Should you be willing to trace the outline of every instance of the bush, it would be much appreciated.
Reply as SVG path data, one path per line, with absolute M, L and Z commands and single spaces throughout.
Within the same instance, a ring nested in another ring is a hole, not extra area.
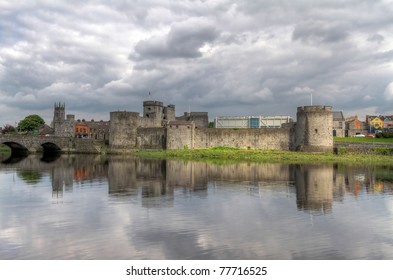
M 393 155 L 393 149 L 391 148 L 373 148 L 372 151 L 377 155 Z
M 393 132 L 381 132 L 376 134 L 376 138 L 393 138 Z
M 348 152 L 347 148 L 345 147 L 339 147 L 336 152 L 336 154 L 340 155 L 347 154 Z

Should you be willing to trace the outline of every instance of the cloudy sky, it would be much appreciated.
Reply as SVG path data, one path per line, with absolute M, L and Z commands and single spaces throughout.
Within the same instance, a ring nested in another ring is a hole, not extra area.
M 345 115 L 393 114 L 393 0 L 387 0 L 262 0 L 258 1 L 206 0 L 173 1 L 165 0 L 135 0 L 91 1 L 69 0 L 65 1 L 47 0 L 24 1 L 0 0 L 0 126 L 7 123 L 14 124 L 30 114 L 39 113 L 49 124 L 52 118 L 54 102 L 65 102 L 67 113 L 76 114 L 77 118 L 109 119 L 109 112 L 119 110 L 142 112 L 142 101 L 152 99 L 162 101 L 166 104 L 175 104 L 177 116 L 186 111 L 208 111 L 210 120 L 219 115 L 296 115 L 296 107 L 310 104 L 312 94 L 313 104 L 331 105 L 337 110 L 343 110 Z

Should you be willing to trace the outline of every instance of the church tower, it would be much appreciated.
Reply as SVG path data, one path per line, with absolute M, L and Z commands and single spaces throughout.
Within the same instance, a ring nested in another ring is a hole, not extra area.
M 64 123 L 65 119 L 65 104 L 57 103 L 55 103 L 54 106 L 53 129 L 54 127 L 55 135 L 60 135 L 61 133 L 61 125 Z

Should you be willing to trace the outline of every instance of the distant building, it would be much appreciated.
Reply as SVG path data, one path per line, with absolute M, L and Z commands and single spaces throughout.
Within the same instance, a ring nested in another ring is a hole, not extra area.
M 392 131 L 393 129 L 393 116 L 385 116 L 384 121 L 384 127 L 383 125 L 384 130 Z
M 82 121 L 78 120 L 77 121 L 74 126 L 74 137 L 79 138 L 88 138 L 89 134 L 89 128 L 84 119 Z
M 77 138 L 87 138 L 99 140 L 109 140 L 109 121 L 98 121 L 90 120 L 92 121 L 79 120 L 75 120 L 75 115 L 67 114 L 65 119 L 65 104 L 55 103 L 53 123 L 54 135 L 57 136 Z
M 214 123 L 214 128 L 280 128 L 284 124 L 293 122 L 292 117 L 288 116 L 266 116 L 268 117 L 262 116 L 220 116 L 215 118 Z
M 89 129 L 88 134 L 88 138 L 94 139 L 97 140 L 108 140 L 109 138 L 109 130 L 110 122 L 108 121 L 102 121 L 104 120 L 96 121 L 92 120 L 89 122 L 87 122 L 87 125 Z
M 54 129 L 49 126 L 45 124 L 41 125 L 38 129 L 38 135 L 41 136 L 47 136 L 55 134 L 54 133 Z
M 370 134 L 371 133 L 375 133 L 378 130 L 382 130 L 384 126 L 384 116 L 377 116 L 367 115 L 366 118 L 366 124 L 368 125 Z
M 368 132 L 366 123 L 359 120 L 358 117 L 359 116 L 352 116 L 345 119 L 345 130 L 346 128 L 345 135 L 347 137 L 352 137 L 358 134 L 362 134 L 366 135 Z
M 381 115 L 377 116 L 373 115 L 367 115 L 366 118 L 366 123 L 368 127 L 368 131 L 371 133 L 375 133 L 379 131 L 392 131 L 393 129 L 393 117 L 392 115 L 388 116 Z
M 248 128 L 249 126 L 249 117 L 231 116 L 218 116 L 220 117 L 216 117 L 214 121 L 214 127 L 217 128 Z
M 336 137 L 345 137 L 345 119 L 343 115 L 342 111 L 334 111 L 333 114 L 333 136 Z

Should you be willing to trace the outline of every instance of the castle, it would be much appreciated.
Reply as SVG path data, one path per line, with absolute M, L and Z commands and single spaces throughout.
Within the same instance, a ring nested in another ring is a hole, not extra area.
M 252 128 L 242 129 L 220 128 L 208 128 L 208 112 L 190 112 L 176 118 L 174 105 L 165 106 L 159 101 L 143 101 L 143 116 L 137 112 L 119 111 L 110 112 L 110 120 L 106 122 L 87 122 L 75 121 L 74 115 L 68 115 L 65 119 L 65 104 L 55 104 L 54 119 L 54 128 L 56 136 L 79 137 L 84 124 L 85 126 L 83 137 L 106 141 L 110 152 L 119 153 L 142 149 L 195 149 L 222 146 L 250 149 L 260 149 L 320 152 L 333 151 L 333 112 L 331 106 L 306 106 L 297 108 L 297 122 L 285 124 L 280 128 Z

